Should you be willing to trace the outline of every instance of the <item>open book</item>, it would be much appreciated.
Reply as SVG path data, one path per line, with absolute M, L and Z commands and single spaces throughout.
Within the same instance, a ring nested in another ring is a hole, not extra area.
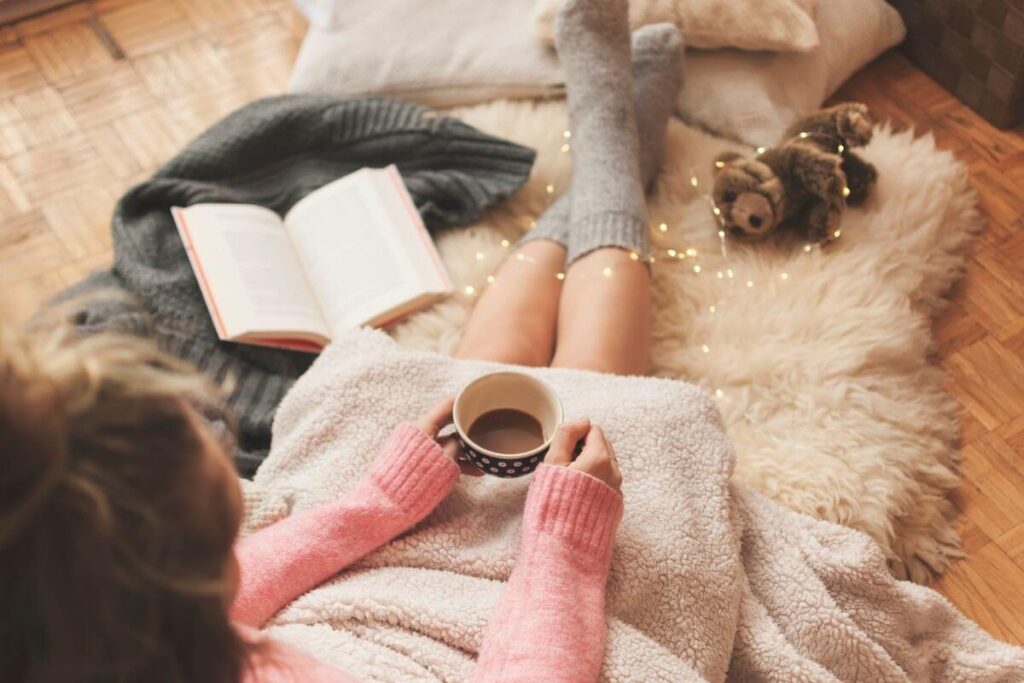
M 174 207 L 172 213 L 220 339 L 316 352 L 342 331 L 363 325 L 383 327 L 431 303 L 451 291 L 451 281 L 394 165 L 383 169 L 362 169 L 319 188 L 295 204 L 283 220 L 274 212 L 261 206 L 241 204 L 197 204 L 186 208 Z

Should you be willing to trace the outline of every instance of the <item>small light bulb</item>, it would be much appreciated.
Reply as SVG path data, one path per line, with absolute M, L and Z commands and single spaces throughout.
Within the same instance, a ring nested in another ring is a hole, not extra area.
M 710 307 L 709 305 L 709 312 L 713 314 L 715 313 L 717 309 L 715 305 L 711 305 Z
M 757 147 L 756 150 L 757 154 L 760 155 L 764 153 L 768 149 L 765 147 Z
M 692 257 L 698 256 L 697 255 L 697 250 L 693 248 L 690 248 L 686 249 L 686 255 Z
M 717 398 L 723 398 L 724 396 L 724 392 L 720 389 L 715 389 L 715 394 Z
M 630 255 L 630 259 L 634 261 L 638 261 L 640 259 L 639 255 L 635 252 L 631 252 Z
M 701 348 L 704 353 L 707 354 L 710 352 L 710 349 L 705 343 Z
M 606 267 L 602 270 L 602 274 L 606 277 L 610 277 L 612 274 L 612 270 L 610 267 Z
M 724 274 L 722 271 L 718 271 L 717 274 L 716 273 L 718 279 L 724 279 Z
M 805 252 L 810 252 L 813 248 L 811 244 L 805 244 L 803 248 L 804 253 Z
M 799 133 L 799 137 L 802 139 L 806 139 L 810 135 L 808 132 L 804 131 Z
M 725 231 L 724 230 L 720 230 L 718 231 L 718 235 L 720 238 L 724 238 L 726 235 Z
M 560 280 L 564 280 L 565 278 L 565 273 L 560 272 L 556 274 L 556 279 Z
M 840 144 L 839 146 L 838 144 L 837 151 L 840 155 L 841 154 L 845 151 L 845 147 L 843 144 Z
M 844 187 L 842 193 L 844 198 L 848 198 L 851 194 L 851 189 L 847 186 L 848 187 Z
M 784 272 L 780 274 L 780 279 L 784 280 L 788 280 L 789 277 L 788 273 Z
M 720 169 L 725 167 L 725 162 L 723 161 L 716 161 L 715 164 L 716 168 Z
M 520 253 L 517 253 L 516 255 L 516 259 L 520 261 L 526 260 L 524 254 Z
M 728 278 L 730 278 L 730 279 L 734 277 L 734 273 L 732 269 L 727 269 L 726 273 Z
M 495 281 L 496 280 L 494 276 L 493 275 L 489 275 L 487 278 L 487 282 L 491 284 L 493 284 Z
M 555 190 L 554 186 L 552 184 L 548 184 L 546 187 L 546 192 L 549 194 L 553 194 Z
M 571 131 L 569 130 L 565 130 L 563 133 L 563 137 L 567 139 L 571 138 Z
M 841 235 L 842 233 L 840 229 L 836 229 L 833 234 L 833 238 L 838 239 Z
M 467 295 L 471 296 L 475 294 L 475 288 L 472 286 L 466 286 L 464 290 Z
M 677 253 L 678 252 L 674 249 L 668 249 L 667 252 L 668 256 L 672 257 L 676 257 Z
M 696 176 L 692 176 L 690 180 L 690 183 L 692 187 L 698 187 L 698 179 Z
M 569 144 L 568 143 L 561 145 L 561 150 L 564 154 L 565 153 L 569 152 L 571 148 Z
M 500 245 L 501 243 L 502 248 L 507 248 L 510 246 L 510 242 L 506 239 L 502 239 Z
M 485 256 L 482 252 L 477 252 L 476 254 L 476 258 L 479 262 L 480 261 L 484 260 Z
M 746 283 L 746 285 L 748 288 L 752 288 L 754 285 L 753 281 L 748 280 Z
M 720 216 L 721 214 L 721 210 L 716 206 L 712 208 L 712 211 L 715 216 Z
M 695 265 L 694 264 L 693 269 L 694 272 L 699 274 L 700 273 L 702 269 L 700 265 Z
M 663 222 L 659 226 L 659 230 L 662 232 L 667 232 L 668 228 L 667 224 Z

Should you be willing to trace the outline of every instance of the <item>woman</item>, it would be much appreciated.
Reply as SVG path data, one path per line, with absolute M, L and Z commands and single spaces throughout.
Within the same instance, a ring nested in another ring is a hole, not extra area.
M 230 462 L 230 431 L 207 417 L 223 413 L 219 394 L 209 382 L 143 341 L 103 336 L 77 340 L 59 331 L 42 340 L 3 339 L 0 348 L 0 435 L 5 461 L 0 471 L 0 637 L 0 679 L 15 681 L 353 681 L 348 675 L 264 637 L 256 630 L 286 604 L 422 520 L 454 487 L 461 469 L 453 444 L 437 442 L 437 433 L 451 418 L 451 400 L 446 398 L 414 424 L 399 425 L 364 478 L 342 500 L 289 517 L 240 541 L 241 491 Z M 680 36 L 666 27 L 644 30 L 634 38 L 636 97 L 641 102 L 638 141 L 625 0 L 575 0 L 564 8 L 557 36 L 568 83 L 574 164 L 572 193 L 555 204 L 479 302 L 458 354 L 463 357 L 636 374 L 644 369 L 649 341 L 650 310 L 642 184 L 655 170 L 668 111 L 679 81 Z M 600 428 L 584 420 L 560 427 L 545 462 L 533 476 L 525 508 L 520 558 L 490 621 L 479 655 L 477 681 L 594 681 L 602 665 L 604 636 L 604 593 L 614 534 L 622 511 L 619 468 Z

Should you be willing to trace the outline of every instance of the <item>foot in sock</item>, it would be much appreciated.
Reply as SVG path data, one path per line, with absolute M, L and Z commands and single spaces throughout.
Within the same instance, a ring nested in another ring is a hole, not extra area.
M 633 89 L 626 0 L 565 0 L 556 22 L 556 46 L 566 79 L 569 122 L 574 147 L 571 189 L 571 224 L 567 263 L 600 246 L 614 245 L 646 252 L 642 238 L 646 237 L 644 197 L 638 163 L 638 140 L 633 102 Z
M 683 37 L 676 26 L 666 23 L 643 26 L 632 33 L 632 55 L 633 95 L 638 137 L 640 178 L 645 188 L 651 185 L 659 170 L 663 156 L 665 131 L 683 81 Z M 522 243 L 538 239 L 548 239 L 567 247 L 571 217 L 571 192 L 566 192 L 547 208 L 538 220 L 538 225 L 524 236 Z

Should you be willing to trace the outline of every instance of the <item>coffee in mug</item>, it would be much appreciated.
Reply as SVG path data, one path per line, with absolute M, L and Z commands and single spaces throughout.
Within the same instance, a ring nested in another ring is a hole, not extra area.
M 453 412 L 456 434 L 465 454 L 475 466 L 485 473 L 501 477 L 518 477 L 532 472 L 545 456 L 555 432 L 563 419 L 562 405 L 553 389 L 546 383 L 528 374 L 515 371 L 500 371 L 479 377 L 464 387 L 457 395 Z
M 540 422 L 530 414 L 516 409 L 497 409 L 486 412 L 475 420 L 470 427 L 468 434 L 473 442 L 490 451 L 506 454 L 515 454 L 530 451 L 544 444 L 544 435 Z

